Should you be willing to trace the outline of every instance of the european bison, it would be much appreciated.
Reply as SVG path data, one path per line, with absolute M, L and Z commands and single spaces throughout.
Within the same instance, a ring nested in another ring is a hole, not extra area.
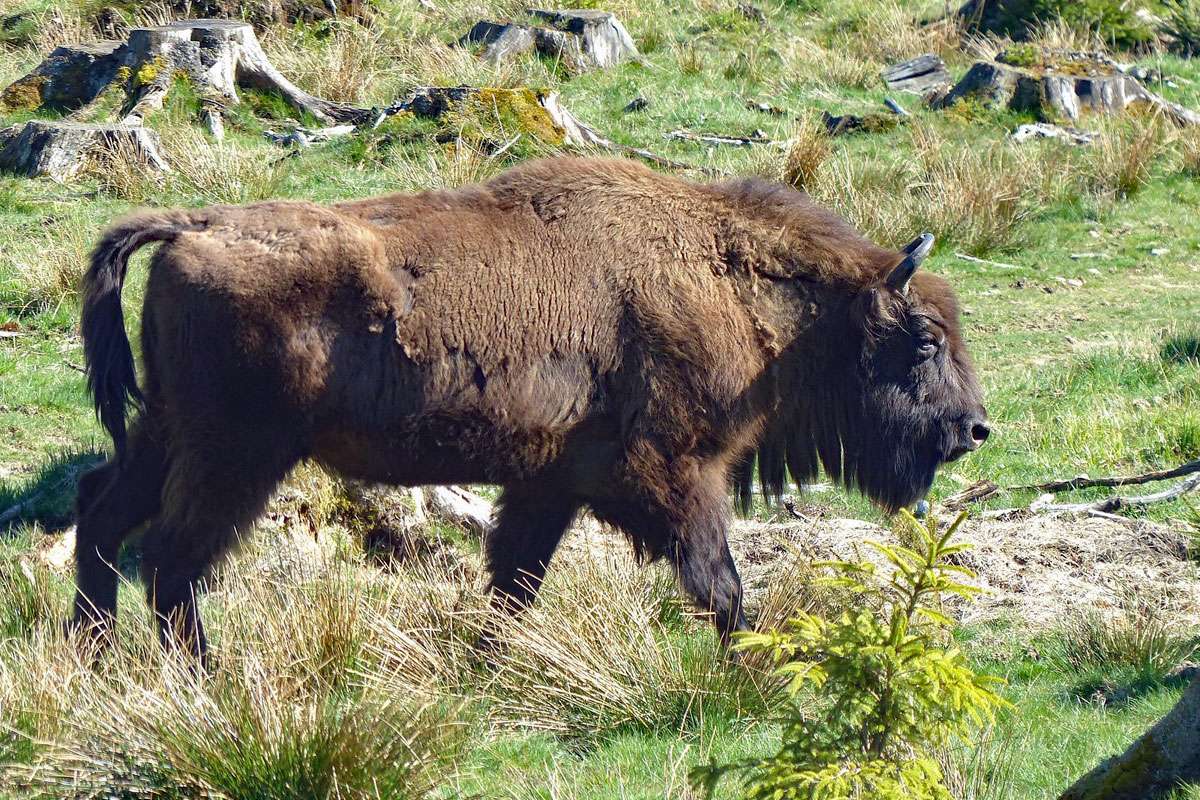
M 75 624 L 100 635 L 113 623 L 118 585 L 113 563 L 121 540 L 144 523 L 143 574 L 163 640 L 202 655 L 206 644 L 193 597 L 197 580 L 253 523 L 276 486 L 298 462 L 308 458 L 348 477 L 396 485 L 485 483 L 503 486 L 497 523 L 485 543 L 494 603 L 515 612 L 530 603 L 562 534 L 582 507 L 626 533 L 641 556 L 670 559 L 687 594 L 712 616 L 723 638 L 744 626 L 740 581 L 726 543 L 729 480 L 746 487 L 756 449 L 766 490 L 779 493 L 786 466 L 799 482 L 813 477 L 819 467 L 893 511 L 924 496 L 939 465 L 978 447 L 989 434 L 980 393 L 959 329 L 956 301 L 944 280 L 915 271 L 933 244 L 925 234 L 902 252 L 879 248 L 798 191 L 755 179 L 698 185 L 621 160 L 558 158 L 525 164 L 481 185 L 323 206 L 297 201 L 137 214 L 119 223 L 100 239 L 85 279 L 82 324 L 89 385 L 116 455 L 80 482 Z M 130 255 L 153 241 L 164 243 L 151 262 L 142 317 L 143 378 L 140 389 L 122 316 L 121 293 Z M 142 408 L 127 434 L 125 416 L 129 403 Z

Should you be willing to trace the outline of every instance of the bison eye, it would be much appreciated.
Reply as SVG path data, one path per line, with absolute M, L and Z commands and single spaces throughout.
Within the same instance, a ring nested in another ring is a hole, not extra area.
M 921 360 L 927 360 L 933 357 L 937 353 L 939 346 L 937 339 L 923 337 L 918 343 L 917 354 Z

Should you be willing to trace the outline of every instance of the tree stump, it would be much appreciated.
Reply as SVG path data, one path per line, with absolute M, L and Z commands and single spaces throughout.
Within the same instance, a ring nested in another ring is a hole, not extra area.
M 157 134 L 140 126 L 87 124 L 62 121 L 33 120 L 0 131 L 0 169 L 26 177 L 46 176 L 61 181 L 77 175 L 87 164 L 90 156 L 100 151 L 132 153 L 152 167 L 161 170 L 170 169 L 159 151 Z
M 527 12 L 537 18 L 543 19 L 559 30 L 579 38 L 581 52 L 598 68 L 611 67 L 627 59 L 638 56 L 638 50 L 630 35 L 623 25 L 612 13 L 596 10 L 543 10 L 530 8 Z
M 587 71 L 592 65 L 590 59 L 584 56 L 577 38 L 563 32 L 537 26 L 480 21 L 460 40 L 459 44 L 483 44 L 482 58 L 496 65 L 530 52 L 535 52 L 539 55 L 560 62 L 571 72 Z
M 1168 795 L 1182 783 L 1200 783 L 1200 678 L 1196 678 L 1173 709 L 1122 754 L 1102 763 L 1061 794 L 1060 800 L 1150 800 Z
M 237 86 L 277 92 L 300 113 L 308 113 L 324 124 L 365 122 L 372 116 L 369 110 L 317 98 L 301 90 L 280 74 L 263 51 L 251 24 L 226 20 L 186 20 L 155 27 L 134 29 L 129 33 L 127 66 L 135 83 L 122 121 L 133 123 L 143 120 L 148 113 L 161 108 L 175 74 L 182 72 L 197 86 L 202 96 L 215 97 L 227 103 L 238 103 Z
M 482 56 L 493 63 L 499 63 L 531 51 L 561 63 L 570 71 L 577 72 L 610 67 L 638 55 L 637 49 L 626 29 L 614 15 L 606 12 L 589 10 L 567 11 L 550 11 L 529 9 L 527 13 L 550 26 L 524 24 L 515 22 L 501 23 L 489 21 L 478 22 L 458 43 L 484 45 Z
M 102 41 L 91 43 L 60 46 L 53 50 L 41 64 L 30 73 L 11 84 L 0 95 L 0 110 L 28 110 L 43 109 L 58 112 L 74 111 L 92 102 L 117 79 L 120 68 L 125 65 L 128 47 L 120 41 Z
M 1086 53 L 1054 53 L 1032 54 L 1023 49 L 1016 54 L 1002 53 L 997 60 L 976 62 L 958 84 L 933 105 L 943 109 L 963 100 L 975 99 L 994 107 L 1002 107 L 1021 112 L 1033 112 L 1046 121 L 1065 120 L 1074 123 L 1087 113 L 1121 114 L 1135 107 L 1158 111 L 1179 125 L 1200 125 L 1200 114 L 1163 98 L 1147 89 L 1133 77 L 1122 72 L 1108 58 Z
M 176 75 L 185 75 L 195 86 L 201 97 L 218 105 L 238 103 L 238 86 L 277 92 L 300 113 L 310 114 L 324 124 L 369 121 L 372 111 L 314 97 L 295 86 L 278 72 L 262 49 L 250 23 L 226 20 L 183 20 L 160 26 L 131 29 L 126 42 L 109 41 L 56 48 L 33 72 L 13 83 L 0 96 L 0 103 L 9 109 L 76 111 L 92 102 L 109 87 L 120 84 L 128 98 L 119 121 L 127 125 L 140 124 L 148 114 L 161 107 Z
M 894 91 L 908 92 L 922 96 L 952 84 L 952 78 L 943 60 L 934 54 L 927 54 L 886 68 L 882 73 L 882 77 L 888 88 Z

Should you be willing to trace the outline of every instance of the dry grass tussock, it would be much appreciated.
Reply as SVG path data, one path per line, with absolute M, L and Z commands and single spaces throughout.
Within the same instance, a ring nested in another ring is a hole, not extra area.
M 280 152 L 265 145 L 253 149 L 215 142 L 204 133 L 191 126 L 179 126 L 163 136 L 163 153 L 171 168 L 171 172 L 161 173 L 150 168 L 139 154 L 125 147 L 97 156 L 90 171 L 104 192 L 133 203 L 142 204 L 155 200 L 177 205 L 181 198 L 194 203 L 213 204 L 234 204 L 254 202 L 275 197 L 280 193 L 284 172 L 279 165 Z
M 396 44 L 394 82 L 401 87 L 422 86 L 426 85 L 443 86 L 467 85 L 512 88 L 524 86 L 553 87 L 558 81 L 552 64 L 540 58 L 522 58 L 495 65 L 479 58 L 471 49 L 446 43 L 434 36 L 420 38 L 408 38 Z
M 1186 174 L 1193 177 L 1200 177 L 1200 130 L 1192 128 L 1180 133 L 1174 144 L 1179 156 L 1181 170 Z
M 1135 116 L 1117 120 L 1109 119 L 1101 120 L 1098 129 L 1101 135 L 1091 149 L 1083 177 L 1087 189 L 1098 196 L 1116 199 L 1122 199 L 1137 193 L 1152 179 L 1154 166 L 1167 152 L 1174 130 L 1168 130 L 1168 123 L 1159 115 Z
M 20 767 L 0 770 L 0 792 L 42 791 L 49 795 L 146 797 L 179 796 L 357 798 L 423 797 L 449 776 L 463 731 L 456 706 L 428 693 L 378 694 L 362 678 L 364 647 L 393 598 L 350 564 L 331 559 L 318 576 L 297 572 L 264 580 L 258 563 L 265 550 L 247 552 L 218 578 L 204 604 L 212 621 L 214 668 L 205 674 L 162 653 L 152 633 L 136 587 L 127 587 L 120 638 L 95 669 L 56 633 L 69 596 L 63 579 L 42 573 L 26 580 L 53 583 L 57 600 L 41 604 L 23 634 L 4 642 L 0 655 L 0 749 L 17 748 L 27 753 Z M 30 587 L 0 581 L 0 601 L 7 608 L 15 593 L 31 594 Z
M 43 226 L 9 242 L 4 257 L 5 264 L 0 279 L 5 283 L 4 294 L 21 303 L 13 312 L 30 313 L 54 309 L 77 298 L 80 282 L 102 221 L 88 216 L 72 213 L 59 217 L 53 226 Z
M 1194 656 L 1200 649 L 1200 640 L 1194 628 L 1178 624 L 1175 602 L 1166 596 L 1126 589 L 1117 606 L 1110 614 L 1093 611 L 1075 613 L 1063 624 L 1057 650 L 1052 656 L 1076 672 L 1094 669 L 1129 668 L 1144 674 L 1160 677 Z
M 901 159 L 859 159 L 828 145 L 819 132 L 803 125 L 784 156 L 763 149 L 754 168 L 759 174 L 805 188 L 817 200 L 838 211 L 873 240 L 892 245 L 908 242 L 914 231 L 927 230 L 972 252 L 1015 247 L 1021 240 L 1021 225 L 1038 203 L 1047 201 L 1049 193 L 1059 191 L 1047 176 L 1053 162 L 1044 148 L 1016 148 L 1000 142 L 983 145 L 952 141 L 928 127 L 917 124 L 909 132 L 913 154 Z
M 831 39 L 831 49 L 845 52 L 862 61 L 881 66 L 911 57 L 915 54 L 930 52 L 946 55 L 956 54 L 963 36 L 960 27 L 949 21 L 925 25 L 910 5 L 897 2 L 883 2 L 878 4 L 852 6 L 848 14 L 837 19 Z
M 728 718 L 765 708 L 766 701 L 753 673 L 725 662 L 710 631 L 702 628 L 696 636 L 681 636 L 668 628 L 683 612 L 673 579 L 664 570 L 639 568 L 624 551 L 580 555 L 559 562 L 534 609 L 517 624 L 502 626 L 501 637 L 505 644 L 487 688 L 494 726 L 550 731 L 574 738 L 590 738 L 627 727 L 649 730 L 681 730 L 715 714 Z
M 333 25 L 323 36 L 315 36 L 302 27 L 272 27 L 263 34 L 262 43 L 275 65 L 292 81 L 314 95 L 337 102 L 389 104 L 398 90 L 400 54 L 382 26 L 364 26 L 351 21 L 343 21 Z
M 871 60 L 857 57 L 838 46 L 827 47 L 810 38 L 794 37 L 780 44 L 781 67 L 776 76 L 769 78 L 779 91 L 785 91 L 794 85 L 815 84 L 819 87 L 843 87 L 863 89 L 874 86 L 879 77 L 880 64 Z

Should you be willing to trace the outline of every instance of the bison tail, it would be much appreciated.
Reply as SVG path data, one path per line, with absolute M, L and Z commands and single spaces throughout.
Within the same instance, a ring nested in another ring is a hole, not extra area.
M 118 223 L 103 235 L 91 255 L 90 265 L 83 279 L 81 327 L 88 385 L 98 417 L 112 438 L 118 455 L 124 452 L 126 437 L 126 411 L 128 406 L 144 407 L 144 398 L 138 386 L 133 357 L 123 318 L 121 295 L 130 257 L 142 246 L 155 242 L 170 242 L 181 232 L 202 227 L 192 214 L 183 212 L 137 214 Z

